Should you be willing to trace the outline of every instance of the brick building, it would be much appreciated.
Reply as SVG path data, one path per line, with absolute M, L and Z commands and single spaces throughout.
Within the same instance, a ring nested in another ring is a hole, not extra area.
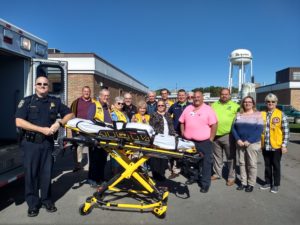
M 82 87 L 88 85 L 91 89 L 91 95 L 94 97 L 98 97 L 98 94 L 101 88 L 107 87 L 110 91 L 111 94 L 110 99 L 111 104 L 115 97 L 123 94 L 126 92 L 130 92 L 133 97 L 133 102 L 135 103 L 142 99 L 144 100 L 146 95 L 148 91 L 148 87 L 142 83 L 126 73 L 100 57 L 93 53 L 62 53 L 58 50 L 54 49 L 49 49 L 48 58 L 55 60 L 68 61 L 68 105 L 72 104 L 72 101 L 81 96 L 81 91 Z
M 268 93 L 272 93 L 276 95 L 277 96 L 279 100 L 279 104 L 290 105 L 299 110 L 300 110 L 300 67 L 290 67 L 276 72 L 276 83 L 271 85 L 261 86 L 256 88 L 256 97 L 257 103 L 263 103 L 265 97 Z

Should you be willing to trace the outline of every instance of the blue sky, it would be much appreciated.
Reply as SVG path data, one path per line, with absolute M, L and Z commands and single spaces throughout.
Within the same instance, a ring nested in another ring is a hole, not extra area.
M 250 50 L 253 56 L 253 73 L 257 82 L 268 84 L 274 83 L 276 71 L 289 67 L 300 66 L 300 0 L 294 0 L 166 0 L 53 0 L 37 1 L 30 0 L 24 1 L 10 0 L 1 2 L 0 17 L 47 41 L 50 48 L 57 48 L 64 52 L 93 52 L 134 77 L 149 87 L 154 90 L 165 87 L 170 89 L 181 88 L 190 90 L 196 87 L 219 86 L 227 86 L 229 69 L 229 55 L 234 49 L 243 48 Z M 237 79 L 235 75 L 233 84 L 237 85 Z M 249 73 L 246 80 L 250 79 Z

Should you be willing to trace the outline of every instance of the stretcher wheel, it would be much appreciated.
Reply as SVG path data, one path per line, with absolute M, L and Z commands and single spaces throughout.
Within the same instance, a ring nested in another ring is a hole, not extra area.
M 80 204 L 79 210 L 79 214 L 83 216 L 90 214 L 92 210 L 92 205 L 89 203 L 85 203 L 81 205 Z
M 154 215 L 158 218 L 163 219 L 166 217 L 167 206 L 161 206 L 163 207 L 155 208 L 153 210 Z

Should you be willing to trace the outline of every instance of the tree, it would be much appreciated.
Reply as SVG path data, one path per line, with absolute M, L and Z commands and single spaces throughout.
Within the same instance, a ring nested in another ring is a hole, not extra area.
M 204 93 L 206 92 L 210 93 L 211 97 L 219 97 L 220 93 L 220 91 L 225 87 L 217 86 L 210 86 L 208 87 L 199 87 L 192 89 L 193 93 L 195 91 L 200 91 Z M 238 88 L 234 87 L 232 87 L 232 94 L 237 94 L 238 92 Z M 161 95 L 160 94 L 161 89 L 159 89 L 155 91 L 157 95 Z
M 211 86 L 207 87 L 204 88 L 200 87 L 199 87 L 192 90 L 193 91 L 199 90 L 203 92 L 203 93 L 207 92 L 210 93 L 211 98 L 212 97 L 219 97 L 220 93 L 220 91 L 225 87 L 215 86 Z M 238 93 L 238 89 L 234 87 L 232 89 L 232 93 Z

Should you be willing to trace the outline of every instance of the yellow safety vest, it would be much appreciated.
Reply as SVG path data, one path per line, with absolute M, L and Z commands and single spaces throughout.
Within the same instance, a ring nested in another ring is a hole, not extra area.
M 168 100 L 165 101 L 166 107 L 168 109 L 175 103 L 173 101 L 168 99 Z
M 94 114 L 94 119 L 96 119 L 104 122 L 104 111 L 102 106 L 100 102 L 98 101 L 93 102 L 95 103 L 96 107 L 95 116 Z
M 143 121 L 142 116 L 142 115 L 138 113 L 134 115 L 134 116 L 137 121 L 137 123 L 144 123 L 149 124 L 150 116 L 151 115 L 145 114 L 144 116 L 145 122 Z
M 269 129 L 270 135 L 270 143 L 273 149 L 278 149 L 282 147 L 283 140 L 282 123 L 282 112 L 278 109 L 276 108 L 273 112 L 270 119 L 270 125 Z M 262 147 L 264 147 L 265 142 L 265 133 L 267 121 L 267 112 L 263 110 L 262 115 L 264 123 L 264 130 L 261 137 L 263 137 L 261 139 Z
M 116 116 L 117 114 L 118 121 L 122 121 L 126 123 L 127 121 L 128 123 L 127 118 L 124 113 L 118 110 L 114 109 L 113 112 L 115 112 Z

